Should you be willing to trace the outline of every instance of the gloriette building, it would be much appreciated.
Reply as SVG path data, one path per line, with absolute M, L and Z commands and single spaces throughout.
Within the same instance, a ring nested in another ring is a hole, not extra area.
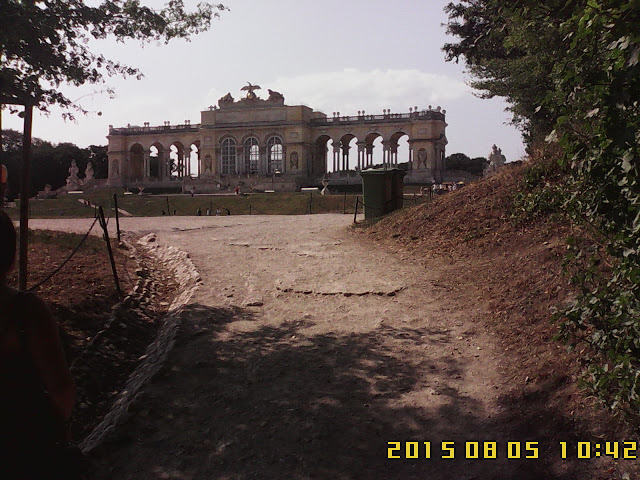
M 294 191 L 306 186 L 318 186 L 323 178 L 330 178 L 330 184 L 360 183 L 359 171 L 373 166 L 374 140 L 382 138 L 382 167 L 393 167 L 408 162 L 407 183 L 441 182 L 444 165 L 446 138 L 445 111 L 440 109 L 412 110 L 408 113 L 392 113 L 384 109 L 382 116 L 367 114 L 363 111 L 354 116 L 327 115 L 302 105 L 288 106 L 280 93 L 270 90 L 268 99 L 261 99 L 253 92 L 261 87 L 250 84 L 242 89 L 248 91 L 245 97 L 236 101 L 230 93 L 219 99 L 218 104 L 201 112 L 201 123 L 195 124 L 170 125 L 167 121 L 163 126 L 128 126 L 124 128 L 109 127 L 108 144 L 109 170 L 108 185 L 120 187 L 171 188 L 181 187 L 183 191 L 211 192 L 242 186 L 265 190 Z M 398 158 L 398 142 L 405 134 L 408 138 L 408 158 Z

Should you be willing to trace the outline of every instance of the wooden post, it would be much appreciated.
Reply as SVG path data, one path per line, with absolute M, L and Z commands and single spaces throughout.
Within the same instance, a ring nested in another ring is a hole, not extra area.
M 358 209 L 359 198 L 360 197 L 356 196 L 356 199 L 354 211 L 354 218 L 353 222 L 354 224 L 357 223 L 356 220 Z
M 119 212 L 117 198 L 117 194 L 115 193 L 114 192 L 113 196 L 115 211 L 116 224 L 117 232 L 117 237 L 119 243 L 121 240 L 121 235 L 119 221 Z
M 122 296 L 122 292 L 119 283 L 113 253 L 110 242 L 109 237 L 107 226 L 104 214 L 103 207 L 99 205 L 98 209 L 99 219 L 100 224 L 103 229 L 104 233 L 104 239 L 106 243 L 110 262 L 114 279 L 116 290 L 119 296 Z
M 19 253 L 19 289 L 25 292 L 27 287 L 28 247 L 28 227 L 29 205 L 30 181 L 31 147 L 32 121 L 33 105 L 25 105 L 24 116 L 23 145 L 23 159 L 21 185 L 20 200 L 20 230 Z
M 249 215 L 252 215 L 252 206 L 250 203 L 249 208 Z
M 166 197 L 167 209 L 167 215 L 169 216 L 171 215 L 170 210 L 170 208 L 168 196 Z
M 309 214 L 312 214 L 312 202 L 313 196 L 312 192 L 310 192 L 309 207 Z

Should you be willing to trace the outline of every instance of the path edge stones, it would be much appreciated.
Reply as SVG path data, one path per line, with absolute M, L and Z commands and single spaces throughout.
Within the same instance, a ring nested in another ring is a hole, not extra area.
M 162 367 L 175 343 L 176 338 L 181 322 L 181 315 L 185 307 L 196 291 L 202 280 L 188 254 L 172 246 L 165 246 L 157 244 L 155 234 L 151 233 L 137 240 L 137 246 L 132 244 L 127 237 L 123 237 L 123 242 L 135 258 L 139 261 L 139 254 L 137 248 L 141 248 L 148 254 L 153 256 L 173 273 L 180 288 L 162 321 L 155 338 L 148 346 L 138 365 L 129 377 L 124 387 L 108 412 L 99 425 L 79 443 L 79 447 L 85 454 L 90 452 L 101 444 L 109 434 L 113 432 L 126 415 L 130 406 L 142 392 L 143 388 Z

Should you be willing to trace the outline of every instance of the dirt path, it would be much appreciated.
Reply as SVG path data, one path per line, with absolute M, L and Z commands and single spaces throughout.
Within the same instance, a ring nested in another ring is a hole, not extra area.
M 537 410 L 526 412 L 504 399 L 507 388 L 499 372 L 504 364 L 518 361 L 507 356 L 482 326 L 484 312 L 473 307 L 468 295 L 443 283 L 437 260 L 427 270 L 405 254 L 382 251 L 346 230 L 351 218 L 342 215 L 226 217 L 176 217 L 157 219 L 123 219 L 123 229 L 156 233 L 158 243 L 176 246 L 189 253 L 203 281 L 187 307 L 178 339 L 166 366 L 132 408 L 130 419 L 99 452 L 98 479 L 305 479 L 309 478 L 364 479 L 510 479 L 588 478 L 589 461 L 560 461 L 560 446 L 547 441 L 552 415 L 541 398 Z M 466 459 L 466 441 L 497 442 L 498 459 Z M 521 442 L 523 458 L 526 441 L 539 442 L 539 459 L 506 459 L 507 442 Z M 419 442 L 421 459 L 406 459 L 405 442 Z M 387 459 L 389 442 L 402 442 L 401 459 Z M 455 442 L 455 460 L 443 459 L 443 441 Z M 82 230 L 87 220 L 68 221 L 65 228 Z M 55 221 L 32 221 L 33 227 L 51 227 Z M 424 442 L 431 442 L 431 459 L 425 459 Z

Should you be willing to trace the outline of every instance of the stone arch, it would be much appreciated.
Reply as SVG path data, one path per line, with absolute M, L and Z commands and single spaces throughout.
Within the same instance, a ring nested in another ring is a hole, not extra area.
M 252 131 L 249 131 L 249 132 L 243 135 L 241 139 L 241 143 L 244 145 L 245 142 L 250 138 L 254 138 L 258 140 L 258 142 L 260 141 L 259 136 L 259 135 Z
M 351 158 L 353 158 L 353 155 L 350 156 L 350 152 L 356 144 L 352 144 L 353 140 L 357 140 L 354 134 L 350 133 L 345 133 L 347 134 L 342 135 L 340 139 L 341 158 L 341 162 L 339 170 L 346 171 L 350 169 L 349 163 Z
M 224 175 L 236 175 L 237 155 L 237 142 L 234 136 L 228 135 L 220 140 L 221 150 L 221 157 L 220 172 Z
M 332 140 L 330 136 L 326 134 L 322 134 L 314 142 L 310 172 L 311 175 L 323 175 L 327 174 L 328 156 L 329 149 L 327 143 Z
M 279 135 L 272 135 L 266 140 L 267 152 L 267 161 L 266 170 L 268 174 L 281 173 L 284 171 L 284 147 L 282 139 Z
M 237 146 L 238 142 L 237 137 L 229 133 L 221 136 L 218 141 L 220 146 L 222 146 L 223 142 L 228 139 L 229 139 L 233 140 L 236 144 Z
M 280 133 L 273 131 L 263 136 L 262 142 L 261 144 L 265 146 L 272 137 L 276 137 L 280 139 L 280 140 L 284 145 L 284 137 L 285 136 Z
M 382 163 L 382 149 L 383 135 L 375 131 L 368 133 L 364 139 L 364 168 L 369 168 L 379 163 Z
M 165 151 L 164 147 L 160 141 L 155 141 L 149 148 L 150 155 L 149 156 L 149 177 L 152 178 L 159 179 L 163 178 L 164 173 L 165 169 L 164 167 L 165 161 Z
M 192 177 L 200 177 L 201 173 L 201 143 L 199 139 L 193 139 L 189 145 L 189 148 L 187 152 L 186 165 L 186 175 Z
M 258 137 L 251 134 L 243 136 L 243 154 L 241 172 L 247 174 L 258 174 L 260 169 L 260 146 Z
M 128 177 L 129 181 L 134 182 L 139 182 L 143 181 L 145 175 L 144 168 L 144 157 L 145 151 L 143 147 L 140 143 L 136 143 L 131 146 L 129 150 L 128 171 Z
M 411 160 L 410 145 L 408 141 L 410 137 L 409 133 L 399 130 L 390 135 L 388 142 L 389 150 L 388 152 L 389 156 L 386 163 L 396 167 L 401 163 L 406 163 L 410 169 Z
M 184 159 L 186 151 L 185 145 L 182 141 L 178 140 L 174 140 L 169 147 L 169 173 L 168 171 L 170 177 L 176 177 L 180 178 L 184 176 L 184 167 L 185 163 Z

